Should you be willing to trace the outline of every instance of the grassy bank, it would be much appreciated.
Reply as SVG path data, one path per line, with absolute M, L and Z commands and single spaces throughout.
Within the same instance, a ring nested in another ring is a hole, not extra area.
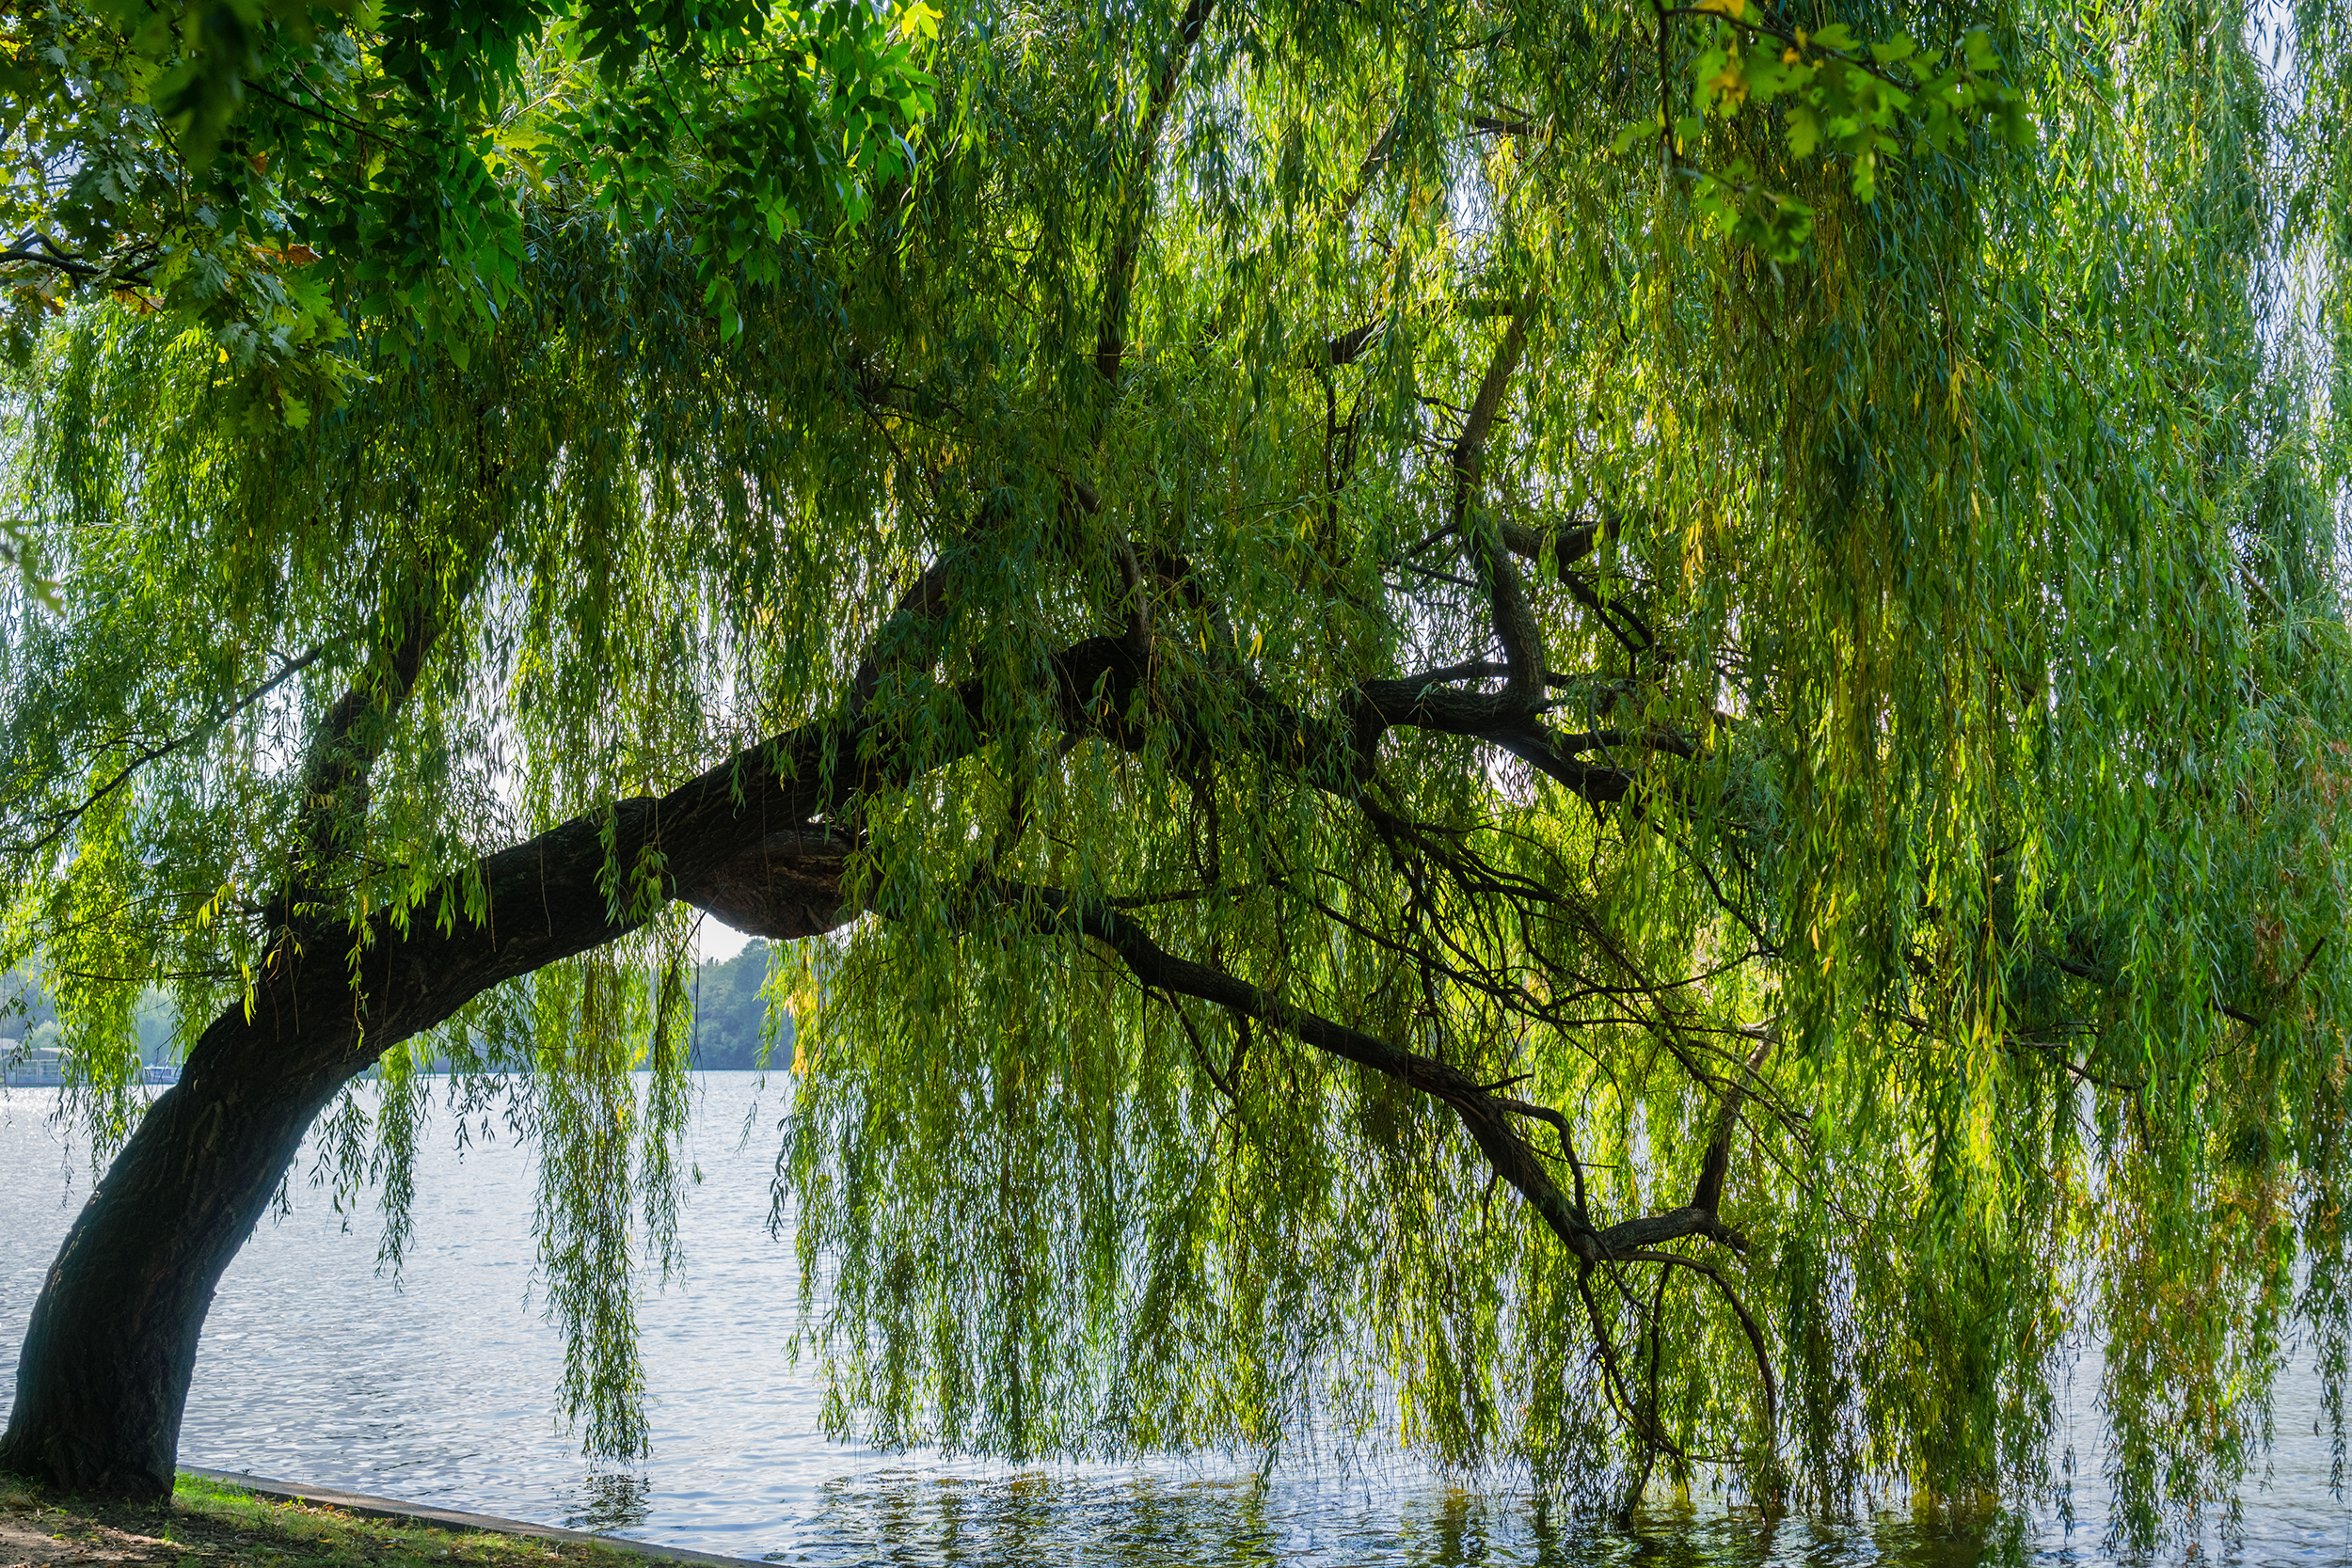
M 560 1561 L 584 1568 L 647 1568 L 646 1559 L 594 1545 L 410 1526 L 315 1506 L 262 1498 L 238 1488 L 183 1475 L 168 1505 L 86 1504 L 0 1476 L 0 1568 L 96 1565 L 154 1565 L 160 1568 L 540 1568 Z

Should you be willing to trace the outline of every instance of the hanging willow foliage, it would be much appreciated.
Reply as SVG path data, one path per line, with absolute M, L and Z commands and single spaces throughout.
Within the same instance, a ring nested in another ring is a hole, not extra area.
M 2035 1495 L 2050 1483 L 2055 1380 L 2101 1340 L 2120 1528 L 2140 1542 L 2194 1520 L 2258 1461 L 2283 1344 L 2315 1339 L 2341 1442 L 2352 1276 L 2344 1199 L 2346 863 L 2335 842 L 2352 778 L 2342 574 L 2345 18 L 2319 0 L 2296 8 L 2286 55 L 2233 0 L 1878 6 L 1194 5 L 1183 11 L 985 6 L 944 21 L 922 156 L 834 235 L 781 234 L 717 312 L 692 215 L 618 226 L 581 171 L 546 167 L 511 298 L 458 361 L 353 317 L 307 424 L 261 426 L 200 322 L 92 301 L 40 333 L 11 388 L 5 462 L 26 559 L 5 648 L 6 963 L 43 968 L 102 1121 L 129 1133 L 129 1009 L 148 984 L 173 988 L 192 1066 L 135 1136 L 246 1084 L 299 1083 L 299 1121 L 380 1062 L 374 1126 L 347 1101 L 330 1164 L 382 1176 L 397 1258 L 428 1054 L 458 1066 L 461 1124 L 500 1096 L 544 1148 L 543 1262 L 592 1447 L 642 1448 L 631 1270 L 674 1249 L 687 904 L 808 949 L 773 987 L 802 1016 L 776 1196 L 834 1432 L 1010 1455 L 1283 1448 L 1387 1434 L 1450 1466 L 1509 1466 L 1606 1509 L 1712 1469 L 1769 1508 Z

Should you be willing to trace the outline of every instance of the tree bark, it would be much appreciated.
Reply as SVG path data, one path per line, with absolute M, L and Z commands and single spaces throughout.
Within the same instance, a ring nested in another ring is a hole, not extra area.
M 743 813 L 726 796 L 737 758 L 660 800 L 630 800 L 484 861 L 485 919 L 438 926 L 431 904 L 415 911 L 405 934 L 377 919 L 357 975 L 346 963 L 346 942 L 313 940 L 307 951 L 283 943 L 256 985 L 252 1011 L 232 1006 L 197 1041 L 180 1084 L 159 1096 L 81 1212 L 45 1278 L 23 1347 L 0 1468 L 77 1495 L 157 1499 L 167 1496 L 200 1331 L 219 1279 L 284 1178 L 309 1128 L 336 1093 L 391 1046 L 439 1022 L 490 986 L 612 941 L 641 922 L 600 886 L 608 863 L 628 867 L 647 847 L 665 853 L 671 871 L 661 895 L 694 895 L 707 878 L 728 919 L 765 920 L 776 933 L 809 934 L 823 918 L 798 856 L 832 852 L 787 835 L 773 890 L 742 863 L 767 849 L 759 807 L 785 804 L 756 778 Z
M 483 990 L 618 939 L 671 897 L 708 909 L 745 931 L 788 941 L 830 929 L 854 915 L 839 899 L 847 839 L 815 822 L 855 797 L 902 784 L 988 743 L 985 694 L 976 681 L 958 691 L 969 721 L 961 735 L 910 746 L 857 705 L 739 752 L 663 797 L 625 800 L 484 859 L 394 919 L 380 911 L 361 928 L 291 930 L 257 978 L 250 1001 L 218 1017 L 193 1048 L 182 1082 L 156 1101 L 83 1210 L 47 1275 L 24 1342 L 0 1468 L 74 1494 L 151 1499 L 167 1497 L 200 1329 L 219 1279 L 286 1174 L 310 1124 L 340 1089 L 399 1042 L 440 1023 Z M 1148 673 L 1120 640 L 1092 637 L 1067 649 L 1042 673 L 1065 734 L 1089 730 L 1120 746 L 1142 739 L 1126 715 Z M 1347 772 L 1353 720 L 1317 721 L 1277 706 L 1243 742 L 1298 766 L 1319 752 L 1343 760 L 1316 766 L 1333 784 Z M 1482 734 L 1489 713 L 1441 714 L 1436 692 L 1391 702 L 1369 686 L 1355 700 L 1376 721 Z M 628 885 L 633 868 L 649 867 L 657 884 L 641 898 Z
M 23 1344 L 15 1402 L 0 1449 L 0 1468 L 86 1495 L 162 1497 L 171 1489 L 180 1427 L 202 1324 L 222 1272 L 254 1228 L 312 1122 L 349 1074 L 323 1065 L 284 1072 L 266 1032 L 232 1015 L 209 1028 L 180 1084 L 161 1096 L 84 1207 L 48 1273 Z
M 19 1361 L 16 1396 L 0 1446 L 0 1468 L 82 1496 L 162 1499 L 172 1487 L 178 1434 L 203 1322 L 220 1277 L 289 1170 L 308 1129 L 336 1093 L 395 1045 L 439 1023 L 488 988 L 607 943 L 639 927 L 661 902 L 680 897 L 755 933 L 787 939 L 827 931 L 850 917 L 836 896 L 846 844 L 809 819 L 854 793 L 903 782 L 918 762 L 862 720 L 823 720 L 739 752 L 660 799 L 627 799 L 493 855 L 425 896 L 399 921 L 381 911 L 360 928 L 290 927 L 256 979 L 250 1000 L 218 1016 L 192 1048 L 182 1081 L 156 1100 L 80 1213 L 44 1279 Z M 642 898 L 628 883 L 639 866 L 657 879 Z

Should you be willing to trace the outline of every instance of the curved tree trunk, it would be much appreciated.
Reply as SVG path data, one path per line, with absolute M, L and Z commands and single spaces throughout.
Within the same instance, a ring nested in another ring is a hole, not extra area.
M 158 1098 L 86 1205 L 47 1274 L 19 1358 L 16 1397 L 0 1445 L 0 1468 L 75 1493 L 151 1498 L 168 1495 L 199 1339 L 217 1282 L 284 1177 L 311 1124 L 340 1088 L 401 1042 L 438 1024 L 485 990 L 616 940 L 652 912 L 626 890 L 635 874 L 658 867 L 655 895 L 696 903 L 747 932 L 787 941 L 835 928 L 850 916 L 839 898 L 847 839 L 811 821 L 843 800 L 980 745 L 981 691 L 976 682 L 959 689 L 973 726 L 921 763 L 900 738 L 875 734 L 862 703 L 741 751 L 662 797 L 623 800 L 489 856 L 401 912 L 378 911 L 363 930 L 310 924 L 294 939 L 298 886 L 290 886 L 269 916 L 286 931 L 246 1005 L 230 1007 L 198 1039 L 181 1083 Z M 429 598 L 407 608 L 380 688 L 357 689 L 325 718 L 314 749 L 299 836 L 324 863 L 357 810 L 380 730 L 413 682 L 433 633 Z M 1130 690 L 1138 670 L 1093 639 L 1061 659 L 1056 685 L 1076 721 L 1082 691 Z M 900 608 L 893 624 L 934 619 L 943 608 L 935 571 Z M 869 654 L 852 682 L 860 697 L 875 689 L 880 668 Z
M 340 1089 L 396 1044 L 440 1022 L 486 988 L 615 940 L 644 917 L 612 906 L 604 868 L 654 849 L 667 861 L 663 893 L 712 910 L 744 929 L 787 941 L 834 927 L 848 917 L 836 896 L 845 844 L 821 828 L 765 826 L 807 812 L 821 791 L 778 784 L 770 754 L 742 753 L 660 800 L 634 800 L 564 825 L 480 863 L 485 918 L 441 927 L 422 911 L 403 929 L 378 916 L 356 974 L 346 963 L 345 942 L 314 940 L 309 962 L 279 947 L 252 1000 L 216 1018 L 194 1047 L 181 1083 L 158 1097 L 82 1211 L 47 1275 L 21 1351 L 15 1400 L 0 1447 L 0 1468 L 79 1495 L 156 1499 L 168 1495 L 199 1335 L 218 1281 L 284 1178 L 310 1127 Z M 813 782 L 815 732 L 805 732 L 796 752 Z
M 0 1449 L 0 1468 L 77 1493 L 161 1498 L 171 1489 L 180 1428 L 200 1332 L 218 1280 L 270 1201 L 313 1120 L 359 1064 L 287 1071 L 272 1041 L 232 1037 L 253 1033 L 237 1015 L 215 1024 L 193 1053 L 183 1080 L 158 1099 L 84 1207 L 48 1273 L 21 1352 L 15 1401 Z
M 651 913 L 627 888 L 632 871 L 659 875 L 651 895 L 692 902 L 750 933 L 788 941 L 834 928 L 854 913 L 840 902 L 847 839 L 814 821 L 848 801 L 986 745 L 985 693 L 977 679 L 958 689 L 969 726 L 916 746 L 875 724 L 860 704 L 741 752 L 661 798 L 625 800 L 486 858 L 395 917 L 382 911 L 368 922 L 354 966 L 345 939 L 314 929 L 310 962 L 289 942 L 265 965 L 249 1003 L 221 1014 L 197 1042 L 182 1082 L 157 1100 L 78 1217 L 46 1278 L 24 1341 L 0 1467 L 76 1493 L 153 1498 L 168 1495 L 199 1338 L 217 1282 L 288 1170 L 310 1124 L 342 1086 L 399 1043 L 439 1023 L 485 989 L 616 940 Z M 1220 971 L 1177 963 L 1125 926 L 1093 923 L 1058 893 L 1030 890 L 1053 930 L 1102 940 L 1163 988 L 1247 1011 L 1339 1054 L 1398 1075 L 1469 1111 L 1478 1144 L 1581 1256 L 1650 1257 L 1629 1249 L 1724 1229 L 1710 1211 L 1692 1209 L 1596 1230 L 1558 1195 L 1507 1121 L 1509 1114 L 1554 1116 L 1471 1086 L 1418 1084 L 1419 1059 L 1339 1038 L 1353 1032 L 1289 1012 Z M 1510 749 L 1595 800 L 1622 796 L 1627 775 L 1568 757 L 1541 726 L 1493 698 L 1451 692 L 1422 676 L 1363 685 L 1343 716 L 1317 721 L 1252 692 L 1263 721 L 1244 736 L 1270 753 L 1307 750 L 1337 757 L 1334 778 L 1364 766 L 1364 737 L 1392 723 L 1480 736 Z M 1092 731 L 1120 745 L 1136 741 L 1123 719 L 1146 678 L 1146 662 L 1122 640 L 1088 638 L 1056 657 L 1048 673 L 1063 733 Z M 906 618 L 937 613 L 928 599 L 901 607 Z M 872 690 L 870 667 L 861 667 L 852 690 Z

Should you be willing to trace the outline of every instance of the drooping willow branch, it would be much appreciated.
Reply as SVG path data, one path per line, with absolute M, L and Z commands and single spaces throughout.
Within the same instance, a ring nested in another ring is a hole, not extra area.
M 130 782 L 139 770 L 205 739 L 326 656 L 334 644 L 324 641 L 283 662 L 268 677 L 232 700 L 215 708 L 200 722 L 179 734 L 143 748 L 106 781 L 71 806 L 35 816 L 42 826 L 33 837 L 4 846 L 7 854 L 29 857 L 57 843 L 81 819 Z
M 1633 1260 L 1691 1267 L 1708 1275 L 1738 1316 L 1750 1341 L 1762 1384 L 1767 1430 L 1776 1427 L 1777 1386 L 1762 1331 L 1721 1273 L 1692 1258 L 1656 1250 L 1668 1242 L 1700 1236 L 1744 1254 L 1747 1239 L 1719 1217 L 1711 1202 L 1597 1227 L 1581 1204 L 1562 1192 L 1511 1122 L 1514 1117 L 1538 1117 L 1551 1124 L 1573 1159 L 1568 1121 L 1559 1113 L 1496 1094 L 1462 1070 L 1293 1005 L 1221 969 L 1170 954 L 1132 916 L 1100 900 L 1083 899 L 1053 887 L 983 875 L 973 879 L 972 895 L 1041 934 L 1087 938 L 1109 949 L 1146 990 L 1198 999 L 1289 1035 L 1314 1049 L 1381 1073 L 1452 1108 L 1497 1176 L 1511 1184 L 1587 1272 L 1595 1265 Z M 1592 1309 L 1603 1354 L 1614 1362 L 1597 1307 Z M 1646 1439 L 1663 1442 L 1663 1434 L 1635 1417 Z M 1720 1177 L 1702 1192 L 1711 1199 L 1720 1190 Z

